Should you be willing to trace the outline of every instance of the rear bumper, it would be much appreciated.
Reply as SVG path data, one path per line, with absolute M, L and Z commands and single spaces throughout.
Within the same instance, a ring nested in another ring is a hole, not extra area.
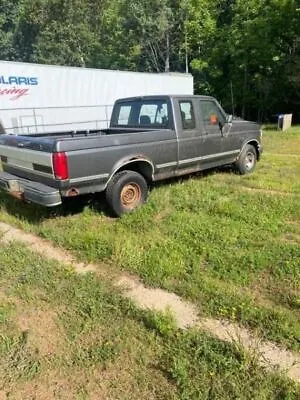
M 10 174 L 6 172 L 0 172 L 0 189 L 5 191 L 12 196 L 21 200 L 35 203 L 44 206 L 50 207 L 60 205 L 62 201 L 60 192 L 56 189 L 40 183 L 27 180 L 14 175 Z

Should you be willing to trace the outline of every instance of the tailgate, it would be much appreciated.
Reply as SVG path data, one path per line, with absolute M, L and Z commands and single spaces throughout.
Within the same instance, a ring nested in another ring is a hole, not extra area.
M 49 179 L 54 181 L 54 177 L 52 163 L 52 151 L 53 146 L 50 142 L 40 138 L 27 138 L 20 136 L 21 137 L 15 136 L 5 135 L 0 137 L 0 159 L 2 163 L 3 170 L 26 179 L 30 179 L 43 182 L 45 178 L 49 184 Z

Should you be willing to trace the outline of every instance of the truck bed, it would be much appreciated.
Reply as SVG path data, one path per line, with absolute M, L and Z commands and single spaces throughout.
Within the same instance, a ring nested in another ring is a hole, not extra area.
M 79 188 L 80 193 L 93 193 L 104 189 L 109 176 L 118 166 L 120 162 L 124 162 L 124 155 L 130 160 L 138 157 L 156 160 L 161 158 L 167 162 L 173 162 L 177 154 L 177 142 L 176 131 L 169 129 L 141 129 L 112 128 L 104 130 L 94 131 L 67 132 L 33 135 L 20 136 L 16 135 L 0 135 L 0 159 L 4 171 L 19 178 L 40 183 L 61 190 L 62 195 L 70 188 Z M 55 172 L 53 159 L 54 154 L 66 154 L 68 161 L 68 179 L 57 179 Z
M 110 129 L 96 130 L 86 130 L 68 131 L 60 132 L 44 133 L 40 133 L 32 134 L 24 136 L 20 135 L 10 135 L 13 136 L 18 136 L 34 138 L 41 138 L 62 139 L 79 138 L 95 136 L 111 135 L 116 134 L 137 133 L 156 130 L 161 130 L 161 128 L 154 128 L 156 129 L 150 128 L 151 129 L 132 128 L 128 129 L 124 128 L 108 128 Z

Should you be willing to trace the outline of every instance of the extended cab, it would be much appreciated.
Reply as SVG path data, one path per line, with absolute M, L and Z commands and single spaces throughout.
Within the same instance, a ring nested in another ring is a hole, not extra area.
M 83 131 L 28 135 L 24 136 L 4 134 L 0 136 L 0 154 L 3 172 L 0 172 L 0 187 L 17 198 L 47 206 L 55 206 L 62 203 L 63 198 L 105 191 L 108 203 L 115 215 L 119 216 L 131 211 L 147 200 L 148 185 L 153 182 L 227 164 L 233 164 L 241 174 L 252 173 L 261 154 L 261 130 L 257 124 L 228 116 L 214 98 L 205 96 L 145 96 L 118 100 L 114 106 L 109 129 L 97 131 Z

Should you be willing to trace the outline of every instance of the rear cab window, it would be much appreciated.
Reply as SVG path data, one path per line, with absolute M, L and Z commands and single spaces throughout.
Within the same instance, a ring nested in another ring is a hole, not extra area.
M 171 111 L 169 102 L 165 99 L 138 99 L 135 100 L 117 103 L 114 108 L 111 124 L 112 127 L 133 128 L 141 128 L 150 129 L 167 128 L 171 127 Z

